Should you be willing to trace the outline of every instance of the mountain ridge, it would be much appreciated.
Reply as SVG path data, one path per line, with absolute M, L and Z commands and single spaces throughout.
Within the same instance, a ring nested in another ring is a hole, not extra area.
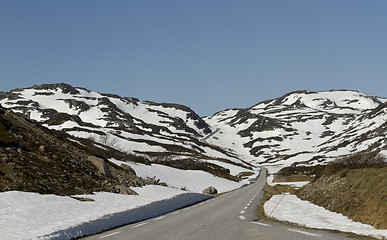
M 195 159 L 194 161 L 213 160 L 251 167 L 263 164 L 275 169 L 274 165 L 288 166 L 292 164 L 313 164 L 326 163 L 336 157 L 361 151 L 386 149 L 386 136 L 385 138 L 387 114 L 387 98 L 372 96 L 353 90 L 342 89 L 338 90 L 318 91 L 301 90 L 288 93 L 280 97 L 263 101 L 247 108 L 236 108 L 220 111 L 210 116 L 202 118 L 187 106 L 171 103 L 157 103 L 130 97 L 121 97 L 115 94 L 100 93 L 63 83 L 38 85 L 28 88 L 22 88 L 0 93 L 0 104 L 24 116 L 37 121 L 49 128 L 63 131 L 79 139 L 90 139 L 98 146 L 109 145 L 117 150 L 147 157 L 159 162 L 166 157 L 170 159 Z

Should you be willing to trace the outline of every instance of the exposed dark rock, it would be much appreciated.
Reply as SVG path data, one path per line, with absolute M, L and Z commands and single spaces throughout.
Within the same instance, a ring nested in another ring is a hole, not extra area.
M 55 84 L 51 84 L 35 85 L 31 88 L 38 90 L 53 90 L 58 89 L 58 88 L 62 90 L 62 93 L 67 94 L 80 94 L 80 92 L 75 88 L 68 84 L 64 83 L 59 83 Z
M 78 115 L 70 115 L 66 113 L 55 113 L 50 119 L 45 122 L 46 124 L 53 125 L 58 125 L 62 124 L 67 121 L 73 121 L 80 124 L 82 121 Z
M 82 101 L 78 101 L 74 99 L 63 99 L 63 101 L 67 103 L 67 105 L 68 103 L 70 108 L 74 108 L 80 110 L 80 112 L 88 111 L 90 108 L 90 106 L 84 102 Z

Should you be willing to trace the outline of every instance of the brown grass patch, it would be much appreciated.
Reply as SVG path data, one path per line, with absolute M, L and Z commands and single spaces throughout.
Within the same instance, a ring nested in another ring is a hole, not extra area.
M 314 177 L 306 175 L 300 174 L 293 174 L 287 175 L 275 174 L 273 181 L 274 182 L 296 182 L 307 181 L 311 181 L 315 178 Z

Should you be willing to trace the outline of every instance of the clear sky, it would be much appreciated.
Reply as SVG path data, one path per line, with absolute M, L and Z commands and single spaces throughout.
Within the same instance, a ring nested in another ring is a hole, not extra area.
M 93 90 L 152 101 L 179 103 L 190 107 L 201 115 L 210 115 L 225 108 L 248 107 L 262 101 L 278 97 L 291 91 L 304 89 L 311 90 L 350 89 L 381 97 L 387 97 L 387 1 L 383 0 L 252 0 L 137 0 L 67 0 L 63 1 L 43 0 L 0 0 L 0 67 L 1 91 L 38 84 L 63 82 Z

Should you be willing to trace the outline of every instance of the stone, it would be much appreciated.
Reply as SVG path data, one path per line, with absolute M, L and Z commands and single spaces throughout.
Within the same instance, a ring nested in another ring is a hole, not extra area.
M 118 192 L 119 194 L 130 195 L 137 195 L 139 194 L 129 188 L 121 185 L 119 185 L 115 187 L 119 192 Z
M 132 174 L 136 175 L 136 173 L 133 168 L 132 169 L 129 165 L 123 164 L 121 164 L 120 167 L 124 169 L 128 172 Z
M 218 193 L 217 189 L 214 187 L 211 186 L 207 188 L 202 191 L 203 194 L 207 194 L 214 195 Z
M 109 168 L 107 162 L 106 164 L 105 160 L 94 156 L 89 156 L 87 160 L 91 162 L 97 167 L 99 171 L 107 177 L 109 178 L 113 178 L 113 176 Z

